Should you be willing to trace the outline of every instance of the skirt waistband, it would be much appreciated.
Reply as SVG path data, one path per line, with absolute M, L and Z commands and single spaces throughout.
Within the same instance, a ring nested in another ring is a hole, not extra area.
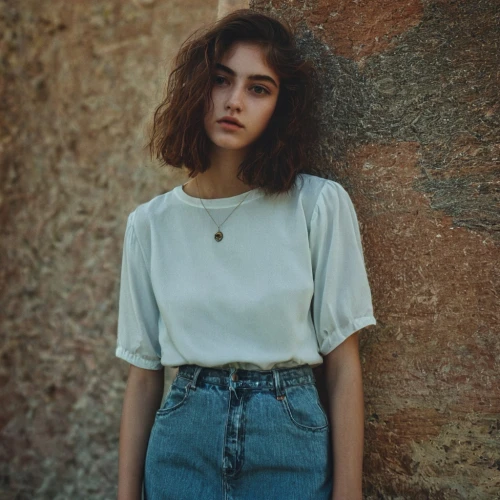
M 311 366 L 307 364 L 289 368 L 279 368 L 265 371 L 240 369 L 235 368 L 223 369 L 208 367 L 204 367 L 193 364 L 180 365 L 176 376 L 191 380 L 190 386 L 193 390 L 201 382 L 224 387 L 230 387 L 236 389 L 270 389 L 282 393 L 286 387 L 315 383 L 315 378 Z

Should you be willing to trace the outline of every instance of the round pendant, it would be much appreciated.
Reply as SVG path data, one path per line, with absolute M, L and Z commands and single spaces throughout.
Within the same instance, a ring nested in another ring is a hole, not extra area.
M 215 233 L 214 237 L 217 242 L 221 241 L 223 238 L 223 233 L 220 231 L 219 231 Z

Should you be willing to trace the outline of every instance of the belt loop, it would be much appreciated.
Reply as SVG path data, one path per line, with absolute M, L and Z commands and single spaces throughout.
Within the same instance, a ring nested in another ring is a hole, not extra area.
M 273 369 L 272 371 L 274 380 L 276 395 L 276 399 L 279 400 L 283 400 L 285 396 L 282 390 L 280 377 L 279 374 L 279 370 L 277 369 Z
M 196 390 L 196 385 L 198 377 L 203 367 L 196 365 L 193 376 L 192 382 L 190 384 L 190 388 L 191 386 L 192 390 Z

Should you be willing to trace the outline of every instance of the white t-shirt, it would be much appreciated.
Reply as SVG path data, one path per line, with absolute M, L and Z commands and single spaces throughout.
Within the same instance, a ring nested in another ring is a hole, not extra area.
M 146 369 L 160 369 L 162 365 L 175 367 L 185 364 L 227 368 L 232 367 L 260 370 L 309 364 L 314 367 L 322 363 L 322 356 L 330 352 L 354 332 L 368 325 L 376 324 L 365 266 L 356 213 L 347 192 L 336 182 L 307 174 L 299 174 L 297 183 L 290 193 L 268 196 L 259 188 L 232 197 L 202 200 L 212 217 L 220 224 L 235 210 L 221 227 L 224 237 L 219 243 L 213 238 L 218 228 L 197 197 L 190 196 L 180 186 L 141 205 L 129 215 L 125 234 L 121 277 L 116 355 L 134 365 Z

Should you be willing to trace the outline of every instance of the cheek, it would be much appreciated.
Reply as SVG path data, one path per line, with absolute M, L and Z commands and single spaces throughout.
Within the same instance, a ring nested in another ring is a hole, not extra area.
M 214 108 L 213 99 L 212 97 L 212 101 L 209 100 L 206 104 L 205 102 L 204 111 L 204 117 L 206 118 L 208 116 L 213 114 Z
M 209 102 L 205 107 L 203 122 L 204 128 L 207 133 L 210 131 L 213 126 L 213 123 L 215 119 L 214 108 L 214 106 Z
M 214 87 L 212 90 L 211 97 L 213 104 L 213 106 L 217 107 L 217 106 L 221 101 L 223 99 L 224 93 L 224 89 L 223 89 L 219 87 Z
M 203 119 L 203 123 L 205 131 L 206 132 L 208 132 L 214 120 L 214 109 L 213 107 L 209 102 L 205 107 Z
M 272 117 L 276 107 L 276 103 L 272 103 L 268 106 L 267 106 L 265 110 L 263 110 L 262 115 L 262 124 L 264 127 L 268 124 Z
M 210 115 L 214 115 L 214 111 L 217 106 L 219 100 L 220 102 L 220 91 L 217 87 L 213 87 L 210 95 L 210 99 L 205 104 L 204 112 L 205 116 Z

